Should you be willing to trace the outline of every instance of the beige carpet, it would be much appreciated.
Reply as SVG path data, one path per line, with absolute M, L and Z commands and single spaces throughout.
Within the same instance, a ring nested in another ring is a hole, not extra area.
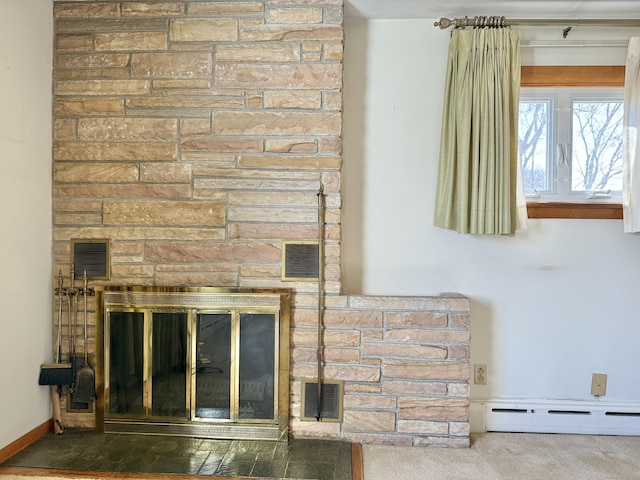
M 399 447 L 372 445 L 363 445 L 364 480 L 499 480 L 508 479 L 527 480 L 531 479 L 542 480 L 612 480 L 616 479 L 640 480 L 640 437 L 542 434 L 487 433 L 483 434 L 472 434 L 470 449 L 460 449 L 432 447 Z

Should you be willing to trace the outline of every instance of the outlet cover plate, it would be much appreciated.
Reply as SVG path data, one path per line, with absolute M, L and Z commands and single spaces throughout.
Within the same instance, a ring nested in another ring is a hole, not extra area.
M 605 396 L 606 394 L 607 374 L 593 373 L 592 376 L 591 391 L 591 395 L 599 397 L 600 396 Z

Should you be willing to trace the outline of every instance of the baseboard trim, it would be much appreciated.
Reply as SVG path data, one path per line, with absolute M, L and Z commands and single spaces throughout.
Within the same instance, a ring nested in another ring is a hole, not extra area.
M 53 420 L 50 419 L 35 428 L 0 450 L 0 464 L 4 462 L 17 453 L 38 440 L 53 430 Z
M 640 436 L 640 404 L 627 404 L 596 402 L 520 400 L 478 400 L 470 402 L 475 420 L 472 425 L 472 432 L 492 432 L 555 433 Z

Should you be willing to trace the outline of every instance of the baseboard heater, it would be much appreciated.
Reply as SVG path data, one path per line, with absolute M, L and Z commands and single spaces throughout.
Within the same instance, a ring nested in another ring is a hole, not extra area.
M 548 433 L 587 434 L 619 435 L 640 436 L 640 405 L 629 405 L 599 404 L 584 402 L 555 402 L 551 403 L 537 402 L 515 402 L 492 401 L 484 402 L 485 422 L 485 430 L 499 432 Z

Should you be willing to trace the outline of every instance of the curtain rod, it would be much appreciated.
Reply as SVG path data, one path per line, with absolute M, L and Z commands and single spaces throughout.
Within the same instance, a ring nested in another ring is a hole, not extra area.
M 472 18 L 466 16 L 463 18 L 439 18 L 441 19 L 433 24 L 441 29 L 445 29 L 449 27 L 459 28 L 472 27 L 504 27 L 514 25 L 533 25 L 531 26 L 559 25 L 568 27 L 567 32 L 574 26 L 601 26 L 624 27 L 640 27 L 640 18 L 618 19 L 507 19 L 503 16 L 476 16 Z

